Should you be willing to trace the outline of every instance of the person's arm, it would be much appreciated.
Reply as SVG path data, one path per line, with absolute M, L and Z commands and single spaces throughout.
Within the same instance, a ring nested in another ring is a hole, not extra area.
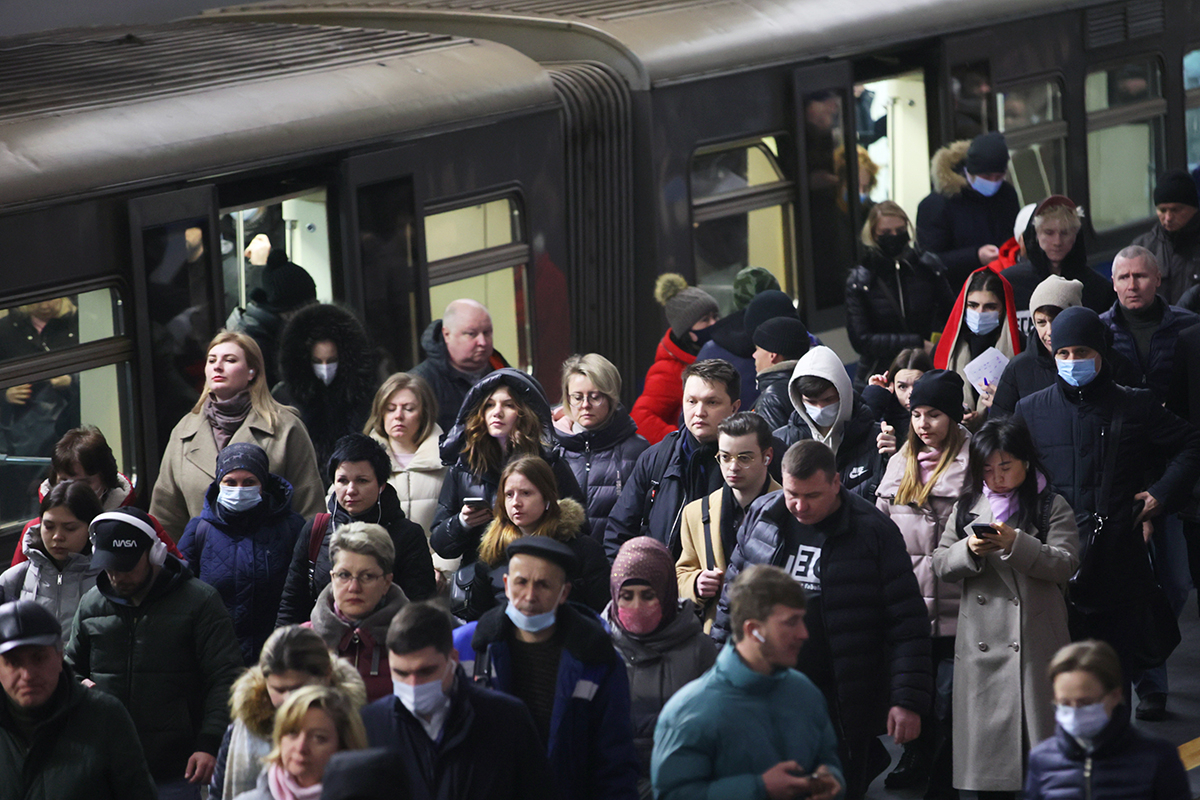
M 592 700 L 588 705 L 591 716 L 590 729 L 595 736 L 591 749 L 596 755 L 589 783 L 594 789 L 594 795 L 609 800 L 638 800 L 637 786 L 640 767 L 633 739 L 630 692 L 626 667 L 620 657 L 614 651 L 613 660 L 605 679 L 601 681 Z
M 700 500 L 686 505 L 682 511 L 680 536 L 682 549 L 681 555 L 675 566 L 679 598 L 693 601 L 700 607 L 704 601 L 698 594 L 695 582 L 706 566 L 703 561 L 698 548 L 703 547 L 703 526 L 698 513 Z M 719 520 L 709 523 L 719 528 Z
M 307 519 L 326 510 L 326 485 L 320 475 L 312 442 L 302 421 L 290 411 L 278 411 L 281 417 L 288 415 L 291 424 L 286 427 L 284 470 L 277 473 L 293 486 L 292 508 Z
M 1165 742 L 1155 743 L 1161 748 L 1161 752 L 1153 780 L 1153 792 L 1148 796 L 1154 800 L 1189 800 L 1192 796 L 1187 773 L 1176 749 Z
M 991 407 L 991 417 L 995 418 L 999 415 L 1012 415 L 1015 410 L 1016 404 L 1020 399 L 1015 378 L 1016 372 L 1014 368 L 1016 362 L 1014 358 L 1007 364 L 997 384 Z
M 750 772 L 713 779 L 712 775 L 719 745 L 717 733 L 711 726 L 678 724 L 669 705 L 659 719 L 655 730 L 651 766 L 651 778 L 657 800 L 693 800 L 700 797 L 709 800 L 765 800 L 767 794 L 762 775 Z
M 856 279 L 855 274 L 853 270 L 847 281 L 845 293 L 847 330 L 852 347 L 861 356 L 876 359 L 887 358 L 906 348 L 921 348 L 925 341 L 920 334 L 895 331 L 881 331 L 876 329 L 868 285 Z
M 1169 512 L 1176 510 L 1188 498 L 1200 472 L 1200 430 L 1161 406 L 1156 402 L 1146 402 L 1144 406 L 1147 416 L 1144 427 L 1149 439 L 1149 453 L 1173 453 L 1161 477 L 1147 490 L 1162 509 Z
M 752 511 L 744 521 L 737 538 L 737 543 L 728 560 L 713 625 L 710 634 L 714 641 L 719 645 L 723 644 L 731 635 L 732 631 L 731 627 L 728 591 L 729 586 L 745 566 L 745 557 L 743 549 L 743 540 L 753 528 L 760 514 Z
M 443 483 L 431 531 L 429 542 L 435 552 L 444 559 L 453 559 L 461 557 L 468 551 L 476 548 L 484 528 L 483 525 L 471 528 L 464 526 L 459 516 L 462 509 L 464 497 L 462 491 L 458 465 L 449 470 Z
M 622 544 L 629 539 L 641 535 L 641 527 L 646 505 L 649 501 L 650 468 L 656 451 L 655 446 L 641 453 L 629 479 L 624 486 L 610 514 L 607 528 L 604 537 L 604 545 L 607 557 L 610 562 L 614 560 Z
M 1010 553 L 1000 557 L 1002 562 L 1006 563 L 1015 570 L 1036 579 L 1051 582 L 1064 587 L 1079 565 L 1079 537 L 1073 510 L 1061 496 L 1055 496 L 1049 516 L 1049 526 L 1044 543 L 1030 533 L 1018 530 Z
M 410 520 L 406 519 L 400 523 L 398 535 L 394 541 L 396 556 L 394 564 L 394 581 L 401 589 L 410 601 L 419 601 L 432 598 L 436 593 L 436 578 L 427 540 L 421 527 Z
M 80 682 L 89 685 L 91 676 L 90 669 L 90 639 L 86 627 L 82 624 L 80 612 L 84 609 L 82 599 L 80 605 L 75 614 L 67 642 L 64 649 L 64 657 L 71 666 Z
M 215 758 L 226 729 L 230 722 L 228 704 L 232 684 L 244 669 L 241 651 L 230 616 L 217 592 L 213 590 L 205 594 L 196 613 L 193 644 L 195 660 L 203 677 L 203 708 L 195 744 L 196 752 Z M 202 781 L 207 784 L 210 774 Z
M 934 573 L 941 581 L 958 582 L 981 573 L 983 568 L 983 561 L 970 551 L 967 540 L 969 536 L 960 538 L 957 532 L 958 505 L 956 504 L 952 509 L 943 529 L 939 543 L 934 552 L 932 564 Z
M 945 212 L 946 199 L 938 195 L 930 195 L 921 201 L 918 207 L 917 222 L 916 226 L 918 243 L 921 248 L 936 255 L 945 266 L 947 279 L 952 288 L 963 283 L 969 274 L 980 267 L 979 248 L 975 246 L 955 247 L 955 237 L 952 224 Z
M 196 517 L 189 520 L 179 541 L 178 547 L 181 557 L 187 564 L 194 576 L 199 577 L 200 572 L 199 558 L 201 554 L 194 552 L 196 532 L 199 526 L 200 518 Z
M 275 627 L 293 624 L 300 624 L 309 620 L 315 600 L 310 591 L 309 574 L 309 547 L 314 520 L 309 519 L 303 527 L 296 541 L 284 586 L 276 621 Z
M 178 441 L 173 435 L 161 460 L 160 468 L 151 497 L 150 513 L 174 539 L 181 536 L 184 528 L 190 517 L 186 500 L 177 482 L 175 471 L 175 459 L 181 453 Z
M 889 733 L 893 733 L 893 721 L 905 712 L 918 715 L 928 713 L 933 695 L 930 629 L 927 610 L 902 535 L 891 520 L 886 520 L 885 529 L 879 532 L 879 574 L 883 597 L 890 665 L 890 691 L 892 710 L 889 714 Z M 913 738 L 919 730 L 919 717 L 912 736 L 897 736 L 897 744 Z
M 105 749 L 107 753 L 102 760 L 108 770 L 110 788 L 109 796 L 126 800 L 155 800 L 159 794 L 149 770 L 137 730 L 127 710 L 119 702 L 105 703 L 103 736 L 98 736 L 94 744 Z M 215 800 L 220 800 L 219 794 Z
M 578 501 L 585 511 L 588 507 L 588 500 L 565 457 L 558 452 L 545 459 L 551 464 L 556 480 L 560 498 L 569 497 Z

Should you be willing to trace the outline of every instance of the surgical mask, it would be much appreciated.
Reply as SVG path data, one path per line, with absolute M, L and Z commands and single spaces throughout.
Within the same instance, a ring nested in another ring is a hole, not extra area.
M 425 683 L 415 685 L 393 680 L 393 693 L 411 714 L 415 716 L 422 717 L 428 716 L 443 706 L 448 699 L 443 690 L 444 675 Z M 453 670 L 453 661 L 447 667 Z
M 1062 360 L 1056 359 L 1057 374 L 1068 384 L 1075 387 L 1079 387 L 1089 384 L 1098 375 L 1094 357 L 1080 360 Z
M 819 408 L 811 405 L 806 402 L 803 405 L 808 415 L 816 426 L 820 428 L 829 428 L 837 419 L 840 403 L 839 401 Z
M 513 603 L 509 602 L 506 607 L 506 614 L 516 627 L 528 633 L 538 633 L 551 627 L 556 623 L 557 606 L 550 611 L 535 615 L 527 615 L 520 611 Z
M 319 379 L 327 386 L 332 382 L 337 372 L 338 362 L 324 363 L 326 364 L 316 363 L 312 364 L 314 372 Z
M 976 335 L 985 335 L 995 330 L 1000 324 L 1000 316 L 999 312 L 983 312 L 972 309 L 967 309 L 965 315 L 965 320 L 968 328 Z
M 1102 701 L 1088 706 L 1074 707 L 1060 705 L 1056 706 L 1055 718 L 1058 724 L 1069 734 L 1076 737 L 1086 739 L 1093 739 L 1101 732 L 1108 723 L 1110 718 Z
M 889 258 L 896 259 L 903 253 L 909 242 L 909 233 L 905 230 L 898 233 L 889 233 L 879 235 L 876 240 L 877 245 L 883 254 Z
M 643 605 L 637 608 L 617 608 L 618 619 L 622 627 L 628 632 L 638 635 L 645 635 L 653 632 L 660 626 L 663 616 L 663 611 L 661 603 L 650 605 Z
M 973 189 L 985 197 L 990 197 L 995 195 L 999 190 L 1004 181 L 1003 180 L 995 181 L 989 181 L 974 175 L 968 175 L 968 182 Z
M 219 485 L 218 504 L 231 512 L 240 512 L 248 510 L 258 505 L 262 500 L 261 486 L 248 486 L 247 487 Z

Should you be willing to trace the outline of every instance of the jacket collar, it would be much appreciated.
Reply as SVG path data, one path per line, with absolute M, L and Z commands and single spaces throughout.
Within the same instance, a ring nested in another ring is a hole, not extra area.
M 555 427 L 555 432 L 564 449 L 573 452 L 583 452 L 586 446 L 594 450 L 605 450 L 614 447 L 637 433 L 637 426 L 623 406 L 618 405 L 613 411 L 605 425 L 593 430 L 583 430 L 576 433 L 567 433 Z
M 556 632 L 563 644 L 564 649 L 584 664 L 611 664 L 616 655 L 609 636 L 600 622 L 590 610 L 586 612 L 577 609 L 573 603 L 567 602 L 559 607 L 556 619 Z M 488 611 L 480 619 L 472 639 L 472 647 L 478 654 L 493 643 L 510 640 L 515 637 L 515 627 L 506 614 L 507 601 Z
M 771 675 L 764 675 L 749 668 L 738 653 L 731 637 L 719 654 L 713 668 L 714 676 L 718 679 L 732 687 L 748 694 L 760 695 L 775 692 L 794 670 L 782 669 Z

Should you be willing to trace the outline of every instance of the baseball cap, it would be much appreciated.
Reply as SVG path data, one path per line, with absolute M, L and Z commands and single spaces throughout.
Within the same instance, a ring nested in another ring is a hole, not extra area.
M 33 600 L 17 600 L 0 605 L 0 653 L 5 653 L 22 646 L 56 646 L 60 643 L 62 634 L 61 625 L 51 612 Z
M 157 539 L 157 534 L 147 514 L 137 509 L 123 508 L 101 514 L 94 518 L 89 527 L 93 550 L 91 565 L 102 570 L 125 572 L 132 570 Z

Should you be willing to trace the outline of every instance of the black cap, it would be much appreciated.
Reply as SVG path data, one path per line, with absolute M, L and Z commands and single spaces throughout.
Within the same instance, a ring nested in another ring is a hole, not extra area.
M 132 570 L 137 564 L 143 553 L 147 552 L 157 539 L 157 534 L 148 515 L 138 509 L 126 507 L 100 514 L 92 520 L 89 529 L 93 550 L 91 565 L 99 569 L 126 572 Z
M 1103 355 L 1107 350 L 1107 337 L 1106 326 L 1095 311 L 1083 306 L 1064 309 L 1054 320 L 1052 327 L 1052 352 L 1055 353 L 1063 347 L 1086 346 Z
M 403 760 L 396 751 L 381 747 L 335 753 L 328 763 L 322 781 L 321 800 L 406 800 L 412 796 L 409 790 L 409 778 L 404 769 Z
M 914 409 L 920 406 L 929 406 L 944 413 L 957 423 L 963 419 L 964 381 L 957 372 L 940 369 L 926 371 L 914 384 L 909 397 L 909 407 Z
M 33 600 L 17 600 L 0 605 L 0 653 L 4 653 L 23 646 L 56 646 L 60 644 L 62 635 L 61 625 L 51 612 Z
M 266 264 L 261 273 L 261 287 L 252 292 L 251 299 L 263 307 L 276 312 L 286 312 L 307 304 L 316 300 L 316 289 L 314 281 L 306 270 L 290 261 L 283 249 L 275 248 L 270 251 Z
M 788 295 L 781 291 L 775 290 L 766 290 L 755 296 L 747 306 L 744 312 L 744 329 L 752 335 L 758 326 L 769 319 L 782 316 L 798 317 L 794 303 Z
M 269 460 L 267 455 L 261 447 L 253 443 L 240 442 L 227 445 L 218 456 L 216 463 L 216 478 L 219 482 L 230 472 L 241 469 L 251 472 L 258 480 L 261 485 L 266 485 L 269 472 Z
M 1154 192 L 1154 204 L 1177 203 L 1200 209 L 1200 199 L 1195 181 L 1189 173 L 1179 170 L 1166 173 L 1160 177 Z
M 561 567 L 568 577 L 575 575 L 578 569 L 578 560 L 571 548 L 565 544 L 554 539 L 544 536 L 525 536 L 510 543 L 507 548 L 507 556 L 510 560 L 514 555 L 530 555 L 549 561 Z
M 969 146 L 965 162 L 965 167 L 967 171 L 974 175 L 1006 172 L 1008 168 L 1009 153 L 1004 136 L 998 132 L 989 132 L 976 137 Z
M 785 360 L 795 360 L 800 358 L 809 350 L 810 342 L 807 329 L 801 321 L 792 316 L 770 318 L 759 325 L 753 332 L 753 343 L 767 352 L 779 354 Z

